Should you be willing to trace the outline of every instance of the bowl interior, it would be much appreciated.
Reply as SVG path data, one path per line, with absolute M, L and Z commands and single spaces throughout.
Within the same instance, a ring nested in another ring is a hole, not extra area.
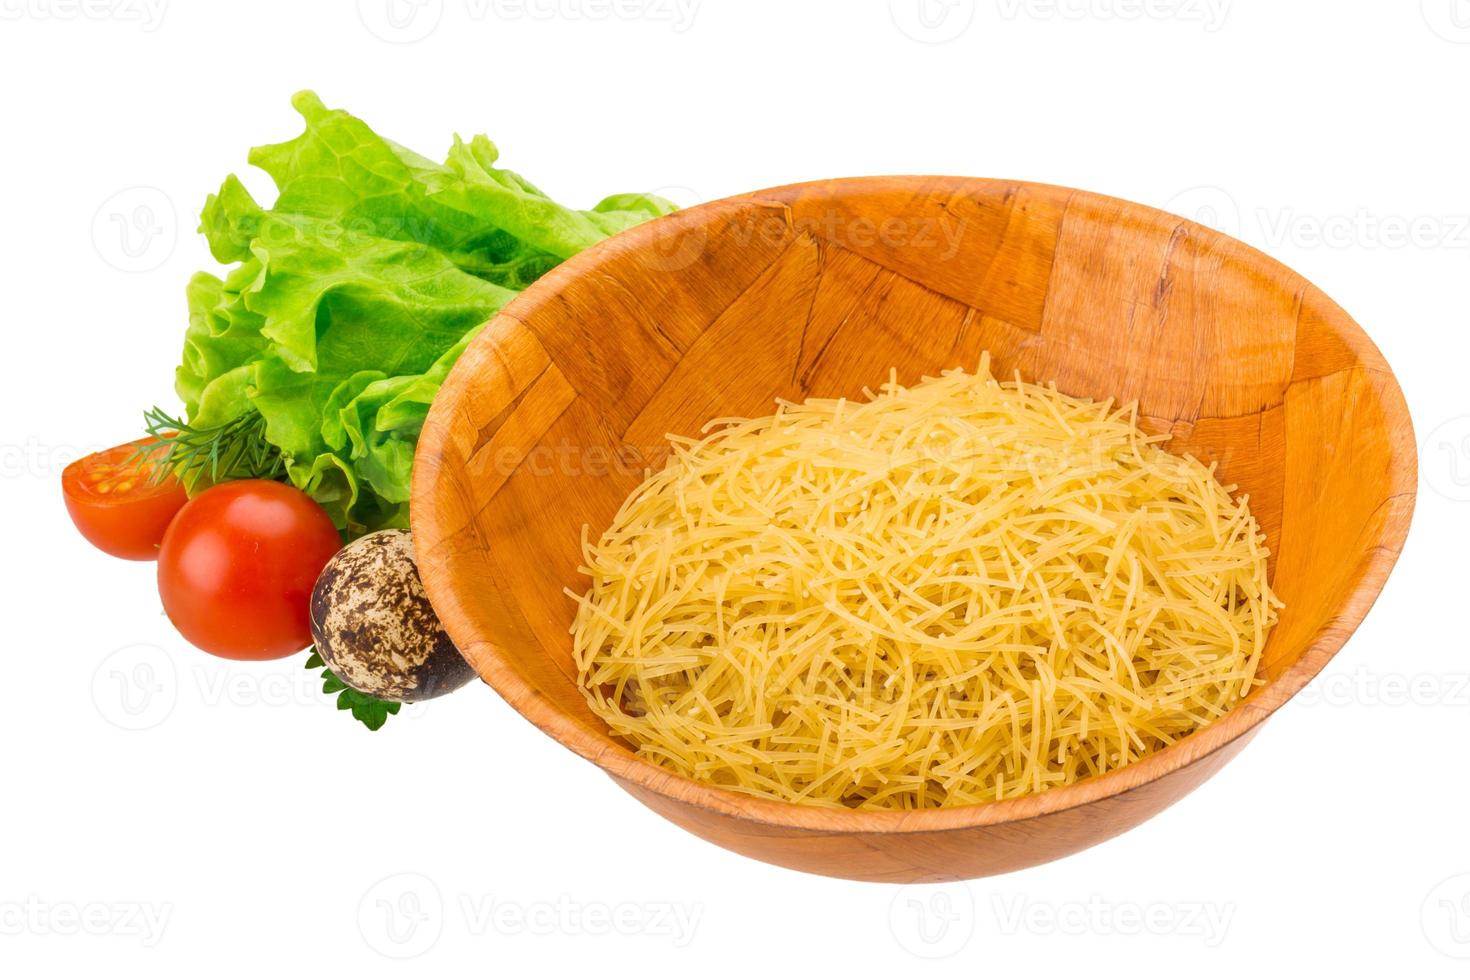
M 455 641 L 482 676 L 546 731 L 626 780 L 749 812 L 743 801 L 639 763 L 588 709 L 577 687 L 568 629 L 576 607 L 563 589 L 587 586 L 577 571 L 583 525 L 595 539 L 647 468 L 662 465 L 666 433 L 696 434 L 709 418 L 769 413 L 775 398 L 858 396 L 896 371 L 902 383 L 955 366 L 973 369 L 986 349 L 998 374 L 1016 372 L 1078 396 L 1138 401 L 1145 428 L 1174 435 L 1169 448 L 1217 462 L 1223 479 L 1247 493 L 1269 541 L 1274 589 L 1287 604 L 1262 659 L 1270 684 L 1253 695 L 1253 712 L 1216 723 L 1243 733 L 1303 685 L 1337 649 L 1371 604 L 1401 544 L 1414 498 L 1414 442 L 1401 394 L 1378 350 L 1339 307 L 1298 275 L 1232 238 L 1163 212 L 1094 194 L 1035 184 L 955 178 L 870 178 L 797 185 L 704 205 L 632 230 L 561 265 L 490 323 L 461 359 L 434 405 L 417 459 L 412 521 L 426 584 Z

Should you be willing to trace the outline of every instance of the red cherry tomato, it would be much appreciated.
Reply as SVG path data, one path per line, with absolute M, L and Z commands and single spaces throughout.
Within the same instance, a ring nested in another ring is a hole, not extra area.
M 139 456 L 158 440 L 146 439 L 95 453 L 69 464 L 62 473 L 62 485 L 66 506 L 75 526 L 90 543 L 112 556 L 132 560 L 155 560 L 167 526 L 188 500 L 183 486 L 172 473 L 158 474 L 155 467 L 157 453 Z
M 199 494 L 180 511 L 164 536 L 159 559 L 159 589 L 166 614 L 187 640 L 210 654 L 237 660 L 277 659 L 297 652 L 310 644 L 309 605 L 314 582 L 328 561 L 341 548 L 341 536 L 324 510 L 305 494 L 290 485 L 264 480 L 241 480 L 218 485 Z

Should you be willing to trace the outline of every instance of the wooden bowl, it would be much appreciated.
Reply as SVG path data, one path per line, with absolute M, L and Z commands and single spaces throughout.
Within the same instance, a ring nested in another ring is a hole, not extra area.
M 1238 241 L 1174 215 L 1095 194 L 1036 184 L 950 177 L 836 179 L 772 189 L 692 208 L 627 231 L 558 266 L 491 321 L 462 356 L 434 403 L 418 445 L 411 521 L 424 584 L 451 637 L 485 681 L 542 730 L 596 765 L 656 812 L 709 841 L 761 860 L 826 875 L 906 883 L 1004 873 L 1057 858 L 1126 831 L 1184 796 L 1238 753 L 1260 724 L 1324 666 L 1368 611 L 1400 551 L 1415 499 L 1415 442 L 1402 393 L 1379 351 L 1345 311 L 1299 275 Z M 1149 429 L 1174 433 L 1170 448 L 1219 462 L 1222 478 L 1247 492 L 1272 549 L 1273 588 L 1287 604 L 1263 654 L 1267 684 L 1227 716 L 1165 750 L 1117 771 L 1040 794 L 988 804 L 907 813 L 838 811 L 751 798 L 687 779 L 640 760 L 591 713 L 578 689 L 568 630 L 575 606 L 562 589 L 588 584 L 577 572 L 581 527 L 597 537 L 648 466 L 661 465 L 665 433 L 695 434 L 710 417 L 768 414 L 775 398 L 856 396 L 895 369 L 904 384 L 955 365 L 972 369 L 988 348 L 998 373 L 1020 372 L 1072 395 L 1137 399 Z

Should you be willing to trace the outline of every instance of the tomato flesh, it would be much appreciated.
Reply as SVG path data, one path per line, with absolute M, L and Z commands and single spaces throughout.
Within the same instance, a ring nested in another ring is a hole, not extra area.
M 73 462 L 61 474 L 65 505 L 75 526 L 90 543 L 112 556 L 130 560 L 156 560 L 167 526 L 188 500 L 183 484 L 172 473 L 158 474 L 155 464 L 159 453 L 147 451 L 158 442 L 151 439 L 117 446 Z
M 265 660 L 292 655 L 310 644 L 309 602 L 317 576 L 342 545 L 340 534 L 324 510 L 303 492 L 286 484 L 263 480 L 241 480 L 218 485 L 199 494 L 181 510 L 163 538 L 158 571 L 159 592 L 167 615 L 187 640 L 207 652 L 228 659 Z

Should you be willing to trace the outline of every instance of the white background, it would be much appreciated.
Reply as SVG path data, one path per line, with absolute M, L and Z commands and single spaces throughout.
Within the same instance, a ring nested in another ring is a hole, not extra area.
M 357 3 L 0 0 L 0 277 L 0 485 L 7 517 L 0 835 L 0 973 L 8 977 L 395 976 L 740 976 L 807 969 L 958 976 L 1179 975 L 1208 978 L 1279 969 L 1424 978 L 1467 975 L 1470 929 L 1466 534 L 1470 515 L 1470 364 L 1469 5 L 1465 0 L 924 0 L 807 3 L 741 0 L 391 0 Z M 308 85 L 398 142 L 439 155 L 453 132 L 489 132 L 509 165 L 579 207 L 615 191 L 660 190 L 683 204 L 790 181 L 851 174 L 936 172 L 1039 179 L 1148 202 L 1215 223 L 1300 270 L 1345 306 L 1382 347 L 1406 391 L 1423 453 L 1419 506 L 1407 548 L 1379 603 L 1318 684 L 1279 713 L 1235 763 L 1175 808 L 1122 838 L 1046 867 L 966 884 L 907 889 L 810 877 L 739 858 L 671 827 L 526 723 L 481 684 L 393 719 L 374 735 L 328 706 L 297 659 L 253 666 L 213 660 L 181 641 L 161 615 L 149 565 L 109 561 L 72 533 L 60 501 L 58 472 L 77 452 L 133 438 L 142 408 L 171 398 L 189 273 L 213 265 L 193 228 L 200 203 L 255 145 L 296 135 L 291 91 Z

